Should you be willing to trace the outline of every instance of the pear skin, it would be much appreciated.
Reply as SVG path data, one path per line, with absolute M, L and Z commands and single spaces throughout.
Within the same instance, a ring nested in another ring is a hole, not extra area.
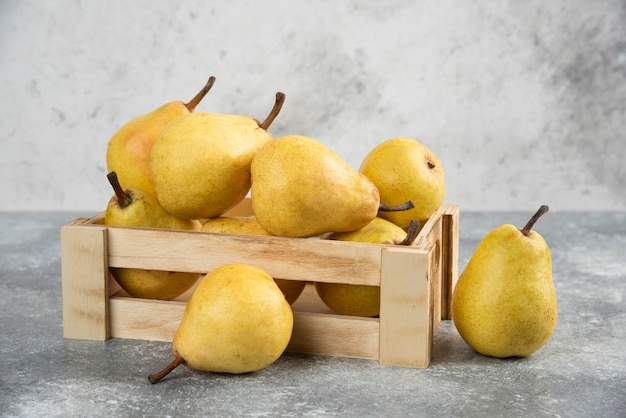
M 201 228 L 202 232 L 226 233 L 271 236 L 271 234 L 261 227 L 254 216 L 244 217 L 229 217 L 224 216 L 213 218 L 206 221 Z M 307 283 L 303 281 L 280 279 L 275 279 L 275 281 L 283 293 L 288 302 L 292 304 L 297 300 L 302 293 Z
M 366 317 L 378 316 L 380 312 L 380 286 L 356 285 L 341 283 L 332 283 L 316 282 L 315 287 L 319 297 L 330 309 L 339 314 Z M 366 226 L 356 231 L 341 233 L 334 233 L 328 236 L 328 239 L 354 242 L 360 242 L 377 244 L 410 245 L 418 234 L 419 223 L 414 223 L 408 234 L 401 228 L 391 222 L 377 216 Z
M 243 234 L 269 236 L 271 236 L 271 234 L 261 227 L 254 216 L 242 217 L 235 217 L 221 216 L 219 217 L 210 219 L 204 222 L 201 228 L 201 231 L 206 232 Z
M 262 123 L 251 117 L 241 115 L 200 112 L 189 113 L 172 120 L 162 131 L 151 149 L 150 164 L 157 197 L 164 208 L 175 216 L 186 219 L 207 219 L 219 216 L 240 202 L 251 188 L 250 167 L 254 155 L 261 147 L 272 140 L 272 136 L 268 129 L 281 107 L 285 96 L 278 92 L 274 107 L 266 120 Z
M 398 137 L 383 142 L 371 150 L 364 159 L 359 169 L 363 174 L 370 178 L 379 190 L 381 201 L 390 205 L 399 204 L 406 201 L 412 201 L 414 205 L 413 209 L 404 211 L 383 212 L 378 215 L 388 220 L 403 228 L 407 227 L 411 220 L 418 220 L 423 224 L 442 205 L 446 191 L 445 174 L 440 159 L 429 149 L 421 143 L 413 139 L 404 137 Z
M 160 372 L 149 376 L 150 383 L 156 383 L 180 363 L 200 371 L 238 374 L 252 372 L 265 368 L 278 359 L 286 348 L 291 338 L 293 327 L 293 313 L 282 293 L 270 275 L 260 268 L 245 264 L 226 264 L 214 270 L 201 279 L 188 301 L 181 321 L 175 333 L 172 343 L 172 348 L 175 359 L 171 364 Z
M 160 205 L 155 196 L 138 189 L 122 189 L 115 172 L 110 172 L 107 177 L 115 191 L 106 208 L 104 220 L 105 225 L 184 230 L 199 230 L 201 225 L 198 221 L 191 221 L 177 218 L 166 212 Z M 196 273 L 173 272 L 127 268 L 111 268 L 110 272 L 125 292 L 134 297 L 141 298 L 165 300 L 173 299 L 188 290 L 196 283 L 200 276 Z
M 375 185 L 365 176 L 352 168 L 332 150 L 320 142 L 304 136 L 292 135 L 278 138 L 262 147 L 254 157 L 251 167 L 252 180 L 251 197 L 253 209 L 259 224 L 273 235 L 288 237 L 310 237 L 329 232 L 344 232 L 359 229 L 366 225 L 377 216 L 380 204 L 379 194 Z
M 106 162 L 108 171 L 115 171 L 124 187 L 139 189 L 151 194 L 156 195 L 150 167 L 150 151 L 159 134 L 168 123 L 179 116 L 192 112 L 212 87 L 215 78 L 211 77 L 206 84 L 191 101 L 184 103 L 180 101 L 171 101 L 148 113 L 137 117 L 124 124 L 109 140 L 106 153 Z
M 457 329 L 468 345 L 481 354 L 499 358 L 529 356 L 541 348 L 549 340 L 555 329 L 558 315 L 557 300 L 552 277 L 552 264 L 550 250 L 544 238 L 537 232 L 530 229 L 537 218 L 547 211 L 547 206 L 543 206 L 522 230 L 510 224 L 501 225 L 490 232 L 481 241 L 458 280 L 452 297 L 452 318 Z

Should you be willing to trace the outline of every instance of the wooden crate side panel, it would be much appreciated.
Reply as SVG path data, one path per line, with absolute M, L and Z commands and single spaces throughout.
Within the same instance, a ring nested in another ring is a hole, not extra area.
M 62 286 L 63 314 L 63 333 L 65 338 L 93 340 L 107 340 L 110 336 L 109 323 L 108 292 L 107 237 L 106 228 L 90 226 L 77 226 L 83 220 L 77 220 L 77 225 L 71 224 L 61 228 Z
M 381 283 L 380 338 L 380 353 L 379 360 L 380 364 L 385 365 L 419 368 L 426 368 L 430 362 L 432 342 L 433 322 L 433 307 L 430 262 L 432 256 L 431 251 L 416 255 L 401 247 L 385 249 L 383 253 L 383 267 Z
M 297 280 L 380 285 L 380 263 L 382 246 L 359 243 L 347 243 L 317 239 L 294 239 L 245 235 L 132 228 L 109 227 L 109 266 L 114 267 L 128 267 L 175 271 L 208 272 L 226 263 L 248 263 L 263 268 L 275 278 Z

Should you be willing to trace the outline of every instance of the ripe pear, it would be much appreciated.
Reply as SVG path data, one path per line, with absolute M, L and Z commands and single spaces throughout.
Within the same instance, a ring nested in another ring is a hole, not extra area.
M 222 233 L 243 234 L 268 236 L 272 236 L 270 233 L 261 227 L 254 216 L 239 217 L 219 216 L 221 217 L 212 218 L 207 220 L 202 224 L 201 231 L 206 232 Z
M 107 176 L 115 192 L 111 198 L 106 208 L 104 221 L 105 225 L 186 230 L 198 230 L 200 226 L 199 222 L 179 219 L 166 212 L 160 205 L 154 196 L 139 189 L 123 189 L 120 184 L 115 172 L 110 172 Z M 125 292 L 134 297 L 141 298 L 167 300 L 172 299 L 182 294 L 193 286 L 201 275 L 194 273 L 174 272 L 128 268 L 110 268 L 111 273 Z
M 391 205 L 411 200 L 415 206 L 412 210 L 380 213 L 380 216 L 403 228 L 407 227 L 411 220 L 416 219 L 423 224 L 441 205 L 445 197 L 446 185 L 444 169 L 438 157 L 423 144 L 413 139 L 404 137 L 398 137 L 383 142 L 372 149 L 366 156 L 362 162 L 359 171 L 369 178 L 378 188 L 381 201 Z
M 254 157 L 251 167 L 252 180 L 251 193 L 252 207 L 259 224 L 273 235 L 288 237 L 310 237 L 329 232 L 346 232 L 362 228 L 375 218 L 380 210 L 398 210 L 394 208 L 383 208 L 377 188 L 366 176 L 353 169 L 330 148 L 318 141 L 304 136 L 290 135 L 278 138 L 262 147 Z
M 550 338 L 556 326 L 558 313 L 556 295 L 552 277 L 552 265 L 549 247 L 542 236 L 531 229 L 540 216 L 549 210 L 547 206 L 542 206 L 523 229 L 507 224 L 497 227 L 486 235 L 478 246 L 457 282 L 452 298 L 452 318 L 457 329 L 468 345 L 481 354 L 499 358 L 528 356 L 540 349 Z
M 186 103 L 179 101 L 171 101 L 148 113 L 133 119 L 125 124 L 110 138 L 106 153 L 106 163 L 109 171 L 115 171 L 123 184 L 128 188 L 136 188 L 155 195 L 155 190 L 150 167 L 150 151 L 159 134 L 166 125 L 176 117 L 192 112 L 209 91 L 215 81 L 215 77 L 210 77 L 207 83 L 196 95 L 193 99 Z
M 152 148 L 150 162 L 156 193 L 161 205 L 169 212 L 181 218 L 190 219 L 206 219 L 216 217 L 243 200 L 250 188 L 250 166 L 253 156 L 260 147 L 272 140 L 272 136 L 268 129 L 280 110 L 285 98 L 284 94 L 279 92 L 272 110 L 265 121 L 261 123 L 254 118 L 246 116 L 204 112 L 189 113 L 176 118 L 163 129 Z
M 332 283 L 316 282 L 315 287 L 320 299 L 331 309 L 338 314 L 368 317 L 378 316 L 380 312 L 380 287 L 376 286 L 346 284 L 342 283 Z M 419 221 L 411 221 L 408 233 L 393 223 L 377 216 L 366 226 L 356 231 L 341 233 L 334 233 L 328 236 L 328 239 L 355 242 L 400 245 L 411 245 L 417 236 L 419 228 Z
M 181 321 L 175 333 L 172 343 L 172 348 L 175 358 L 165 369 L 148 377 L 150 383 L 156 383 L 180 364 L 202 371 L 238 374 L 256 371 L 268 366 L 280 357 L 289 343 L 293 328 L 293 313 L 290 306 L 269 274 L 260 268 L 245 264 L 228 264 L 217 268 L 203 277 L 193 292 L 187 304 Z
M 215 218 L 209 219 L 202 226 L 200 231 L 205 232 L 257 235 L 268 236 L 272 235 L 261 227 L 256 220 L 255 216 L 241 217 L 232 217 L 223 216 Z M 289 303 L 292 304 L 297 300 L 305 288 L 306 282 L 302 281 L 282 279 L 274 279 Z

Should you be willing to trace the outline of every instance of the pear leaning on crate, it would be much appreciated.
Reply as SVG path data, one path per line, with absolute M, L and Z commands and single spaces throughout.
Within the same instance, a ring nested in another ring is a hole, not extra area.
M 154 385 L 179 365 L 184 364 L 193 369 L 210 372 L 238 374 L 256 371 L 269 366 L 281 356 L 290 341 L 293 329 L 293 314 L 291 307 L 270 275 L 260 268 L 246 264 L 226 264 L 214 270 L 203 277 L 191 295 L 172 341 L 173 361 L 161 371 L 150 375 L 147 379 Z
M 404 228 L 408 226 L 410 221 L 414 219 L 418 220 L 423 224 L 437 211 L 443 202 L 446 191 L 445 175 L 441 161 L 432 151 L 423 144 L 411 138 L 399 137 L 382 142 L 371 150 L 362 161 L 359 171 L 369 178 L 378 188 L 381 201 L 391 205 L 398 204 L 410 200 L 415 204 L 412 210 L 381 213 L 380 216 Z
M 133 119 L 122 126 L 109 140 L 106 153 L 106 163 L 109 172 L 115 171 L 122 184 L 129 188 L 136 188 L 155 195 L 155 189 L 150 168 L 150 153 L 153 145 L 163 128 L 176 117 L 192 112 L 210 90 L 215 81 L 215 77 L 210 77 L 206 84 L 196 95 L 193 99 L 186 103 L 179 101 L 171 101 L 148 113 Z
M 234 217 L 223 216 L 210 219 L 203 223 L 200 231 L 205 232 L 252 235 L 271 236 L 271 234 L 261 227 L 256 220 L 255 216 L 241 217 Z M 302 293 L 307 283 L 303 281 L 280 279 L 274 279 L 277 284 L 290 304 L 294 303 Z
M 331 309 L 338 314 L 368 317 L 378 316 L 380 312 L 380 287 L 376 286 L 346 284 L 342 283 L 332 283 L 316 282 L 315 287 L 320 299 Z M 377 217 L 366 226 L 356 231 L 341 233 L 334 233 L 328 236 L 328 239 L 334 240 L 380 244 L 403 245 L 411 245 L 417 237 L 419 229 L 419 221 L 410 221 L 408 232 L 391 222 L 379 217 Z
M 105 225 L 118 226 L 185 230 L 199 230 L 201 224 L 197 221 L 191 221 L 177 218 L 166 212 L 154 196 L 139 189 L 132 188 L 124 190 L 121 186 L 115 172 L 110 172 L 107 176 L 115 192 L 111 198 L 106 208 L 104 221 Z M 201 276 L 197 273 L 175 272 L 129 268 L 110 268 L 111 273 L 123 290 L 133 297 L 151 299 L 167 300 L 175 298 L 191 288 Z
M 501 358 L 510 357 L 525 357 L 540 349 L 550 338 L 556 327 L 558 312 L 556 295 L 552 277 L 552 265 L 549 247 L 542 236 L 531 229 L 537 220 L 548 211 L 548 206 L 543 205 L 522 229 L 508 224 L 497 227 L 486 235 L 478 246 L 457 282 L 452 298 L 452 319 L 460 334 L 470 347 L 483 355 Z
M 275 139 L 258 150 L 252 161 L 251 168 L 252 181 L 251 198 L 254 213 L 260 225 L 273 235 L 287 237 L 311 237 L 330 232 L 344 232 L 357 230 L 368 224 L 382 210 L 405 210 L 413 205 L 410 201 L 396 207 L 387 207 L 381 204 L 379 192 L 374 183 L 364 175 L 353 169 L 337 154 L 321 142 L 305 136 L 290 135 Z
M 259 148 L 272 140 L 272 135 L 269 131 L 269 127 L 279 113 L 286 97 L 282 92 L 278 92 L 272 110 L 262 123 L 250 116 L 203 112 L 194 112 L 183 115 L 170 122 L 161 132 L 151 150 L 150 165 L 158 199 L 165 210 L 180 218 L 191 219 L 205 219 L 217 217 L 244 199 L 250 188 L 250 165 L 253 157 Z

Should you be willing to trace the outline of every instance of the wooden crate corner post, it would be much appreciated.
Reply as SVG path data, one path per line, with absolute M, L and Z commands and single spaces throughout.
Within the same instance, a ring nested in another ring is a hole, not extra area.
M 108 298 L 108 275 L 107 228 L 93 225 L 81 225 L 85 220 L 79 219 L 61 228 L 61 239 L 63 326 L 63 338 L 105 341 L 110 337 L 110 332 Z
M 418 368 L 427 368 L 431 359 L 433 326 L 433 295 L 431 289 L 431 262 L 434 245 L 429 251 L 417 252 L 413 249 L 398 247 L 384 248 L 382 255 L 381 298 L 380 321 L 380 344 L 379 364 L 384 365 Z

